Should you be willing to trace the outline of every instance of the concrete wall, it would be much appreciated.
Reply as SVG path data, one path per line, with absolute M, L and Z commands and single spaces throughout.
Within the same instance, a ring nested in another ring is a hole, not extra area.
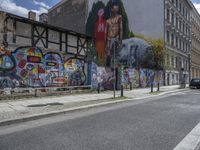
M 163 38 L 164 40 L 164 0 L 125 0 L 124 3 L 125 9 L 126 9 L 129 20 L 129 25 L 131 30 L 135 33 L 142 34 L 150 37 L 157 38 Z

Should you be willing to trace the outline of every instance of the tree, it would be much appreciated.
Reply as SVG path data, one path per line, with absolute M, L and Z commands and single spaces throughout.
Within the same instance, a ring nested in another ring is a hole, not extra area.
M 141 35 L 135 34 L 135 38 L 136 37 L 143 39 L 152 46 L 153 53 L 154 63 L 154 67 L 151 69 L 159 70 L 163 70 L 165 67 L 165 58 L 167 50 L 166 51 L 164 40 L 162 39 L 155 39 L 147 37 L 146 37 L 143 35 Z

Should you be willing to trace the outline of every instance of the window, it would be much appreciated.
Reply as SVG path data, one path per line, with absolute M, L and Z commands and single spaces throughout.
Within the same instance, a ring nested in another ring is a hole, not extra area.
M 167 9 L 167 20 L 170 21 L 170 12 L 168 8 Z
M 174 13 L 171 13 L 171 22 L 174 26 Z
M 181 32 L 182 23 L 181 19 L 180 21 L 179 19 L 179 29 Z
M 176 6 L 178 9 L 178 0 L 176 0 Z
M 167 41 L 169 44 L 170 40 L 170 34 L 168 30 L 167 32 Z
M 171 45 L 174 46 L 174 34 L 171 34 Z
M 178 37 L 176 37 L 176 46 L 178 49 Z
M 171 66 L 174 67 L 174 57 L 172 55 L 171 60 Z
M 176 19 L 176 26 L 178 29 L 178 21 L 179 21 L 177 16 Z
M 182 49 L 182 42 L 180 38 L 179 41 L 179 49 Z

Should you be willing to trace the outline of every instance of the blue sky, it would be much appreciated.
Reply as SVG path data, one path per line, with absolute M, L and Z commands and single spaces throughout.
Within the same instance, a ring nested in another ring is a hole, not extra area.
M 0 10 L 2 10 L 16 14 L 22 16 L 27 17 L 28 11 L 32 10 L 33 11 L 37 13 L 37 16 L 42 13 L 47 12 L 49 8 L 50 8 L 60 1 L 61 0 L 0 0 Z
M 2 10 L 16 14 L 22 16 L 27 17 L 28 11 L 31 10 L 37 13 L 37 15 L 41 14 L 42 13 L 47 12 L 49 8 L 50 8 L 61 0 L 0 0 L 0 10 Z M 192 1 L 199 12 L 200 12 L 200 0 L 192 0 Z

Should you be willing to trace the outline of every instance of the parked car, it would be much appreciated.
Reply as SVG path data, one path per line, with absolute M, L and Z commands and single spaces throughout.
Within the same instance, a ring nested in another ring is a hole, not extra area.
M 190 88 L 195 88 L 200 89 L 200 79 L 192 79 L 190 82 L 190 86 L 189 84 Z

